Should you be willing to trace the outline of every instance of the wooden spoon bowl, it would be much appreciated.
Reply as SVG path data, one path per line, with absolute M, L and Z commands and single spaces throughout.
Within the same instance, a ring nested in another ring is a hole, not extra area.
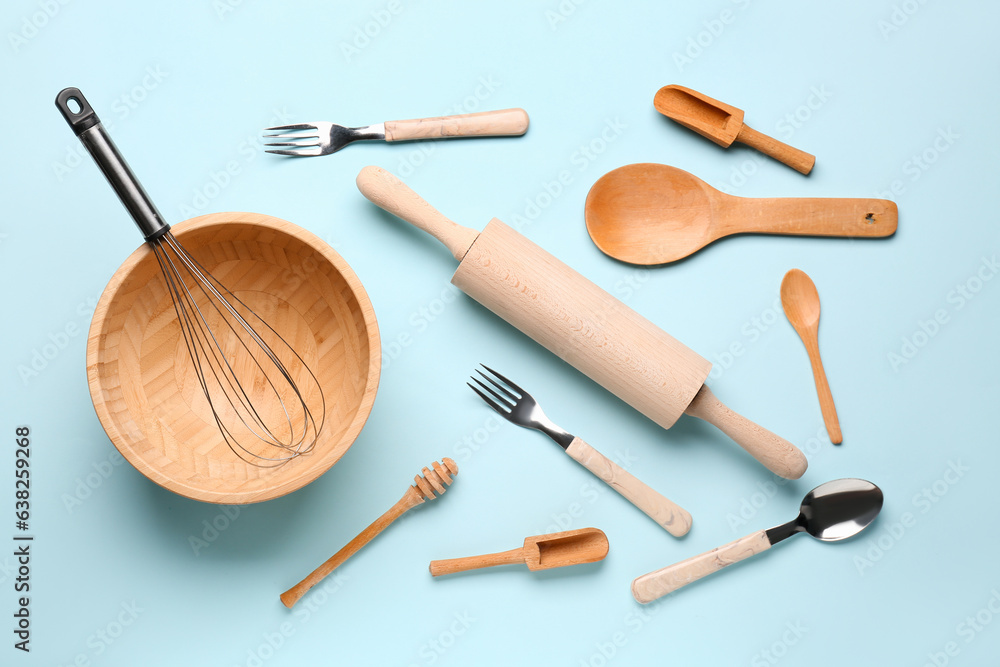
M 339 460 L 357 437 L 370 412 L 378 384 L 381 358 L 379 336 L 373 308 L 358 278 L 343 259 L 318 237 L 286 221 L 254 213 L 218 213 L 195 218 L 172 226 L 172 232 L 189 253 L 286 339 L 315 374 L 326 398 L 326 422 L 313 451 L 272 469 L 255 466 L 237 457 L 223 439 L 196 379 L 166 285 L 152 250 L 145 244 L 134 252 L 115 273 L 97 304 L 89 334 L 86 365 L 91 394 L 100 423 L 121 454 L 146 477 L 171 491 L 196 500 L 229 504 L 258 502 L 287 494 L 316 479 Z M 306 372 L 301 366 L 289 368 L 293 374 Z

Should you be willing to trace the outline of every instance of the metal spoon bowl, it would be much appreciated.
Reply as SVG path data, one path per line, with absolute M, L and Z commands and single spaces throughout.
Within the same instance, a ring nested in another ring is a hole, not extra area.
M 868 481 L 854 478 L 847 478 L 827 482 L 811 490 L 803 499 L 798 517 L 790 522 L 766 531 L 772 545 L 796 532 L 806 532 L 815 538 L 824 541 L 838 541 L 854 536 L 869 525 L 879 515 L 884 498 L 880 488 Z

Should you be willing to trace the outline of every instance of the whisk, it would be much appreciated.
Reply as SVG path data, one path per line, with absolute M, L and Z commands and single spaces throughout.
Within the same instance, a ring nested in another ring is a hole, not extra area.
M 198 383 L 222 437 L 235 454 L 248 463 L 261 467 L 275 467 L 312 450 L 325 422 L 326 400 L 315 375 L 298 353 L 275 330 L 209 272 L 180 244 L 126 163 L 90 105 L 78 88 L 64 88 L 56 98 L 57 107 L 102 171 L 139 228 L 159 264 L 179 324 L 181 335 Z M 303 387 L 295 380 L 296 375 L 303 380 Z M 301 366 L 300 374 L 292 371 Z

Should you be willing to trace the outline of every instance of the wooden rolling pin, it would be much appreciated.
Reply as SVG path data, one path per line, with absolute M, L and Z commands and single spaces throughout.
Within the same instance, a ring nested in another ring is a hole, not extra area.
M 807 460 L 794 445 L 730 410 L 717 399 L 705 384 L 712 364 L 498 219 L 492 219 L 481 233 L 450 221 L 385 169 L 371 166 L 363 168 L 357 178 L 358 188 L 368 200 L 439 239 L 460 263 L 451 283 L 664 428 L 670 428 L 683 412 L 713 423 L 776 474 L 793 480 L 806 471 Z

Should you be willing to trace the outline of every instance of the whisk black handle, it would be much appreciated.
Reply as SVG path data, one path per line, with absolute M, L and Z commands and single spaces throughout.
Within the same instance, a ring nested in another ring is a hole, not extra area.
M 96 113 L 78 88 L 66 88 L 58 94 L 55 104 L 99 167 L 148 242 L 154 241 L 168 231 L 169 227 L 136 178 L 101 123 Z

